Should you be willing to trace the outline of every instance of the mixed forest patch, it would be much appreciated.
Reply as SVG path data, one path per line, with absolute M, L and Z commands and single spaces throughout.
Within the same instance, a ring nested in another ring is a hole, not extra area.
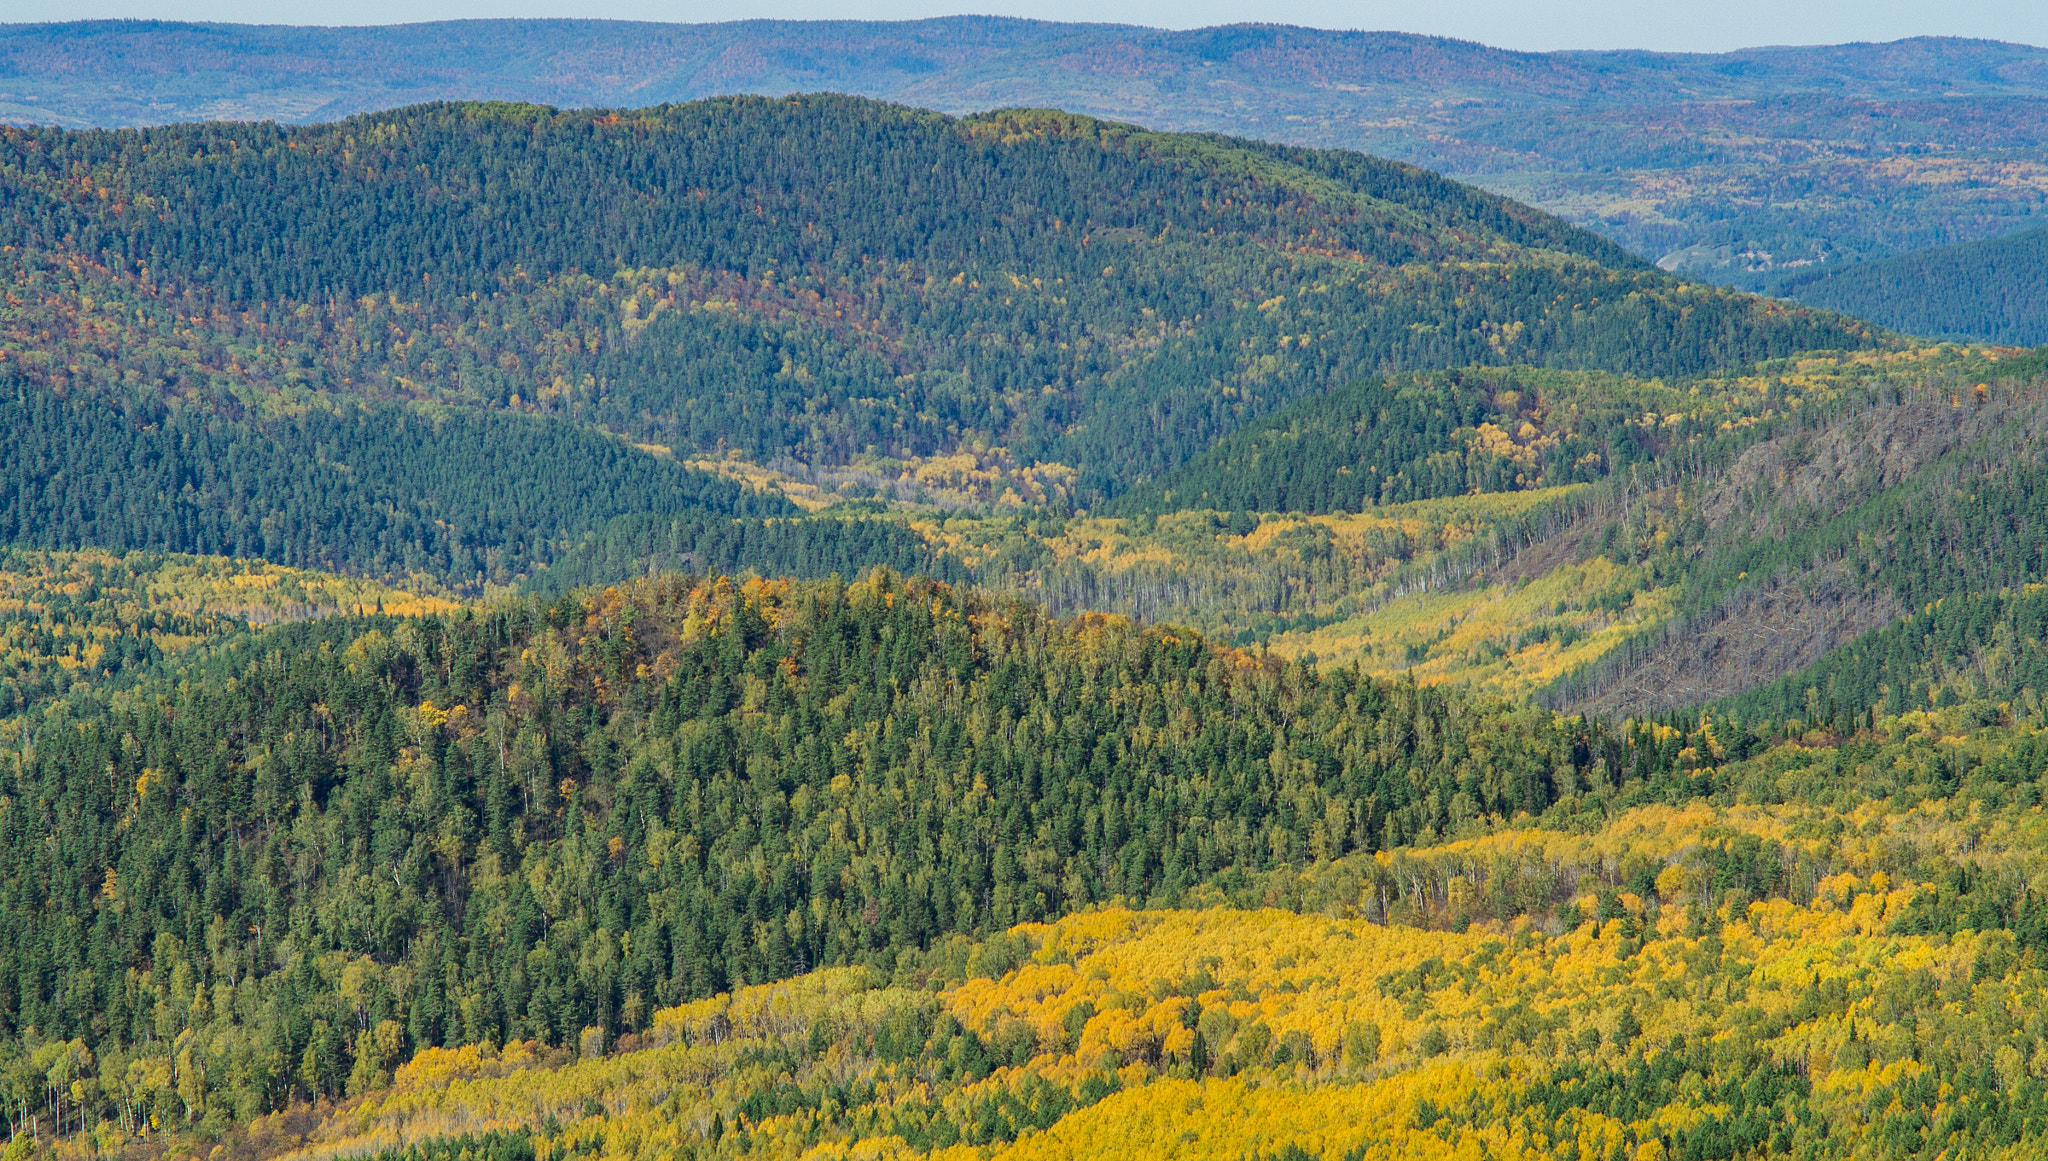
M 1332 1110 L 1387 1100 L 1396 1124 L 1447 1051 L 1478 1053 L 1459 1085 L 1587 1068 L 1702 1079 L 1646 1090 L 1599 1132 L 1635 1147 L 1669 1137 L 1679 1092 L 1780 1075 L 1797 1013 L 1732 1058 L 1699 1021 L 1797 1000 L 1818 947 L 1877 1002 L 1864 962 L 1944 980 L 2026 979 L 2045 926 L 2032 891 L 2046 712 L 1981 689 L 1931 710 L 1672 717 L 1615 728 L 1511 703 L 1212 646 L 1187 630 L 1143 629 L 1099 614 L 1057 623 L 1030 609 L 879 571 L 858 584 L 673 579 L 417 618 L 331 617 L 230 639 L 170 675 L 41 715 L 1 776 L 11 914 L 34 920 L 8 933 L 10 1046 L 24 1065 L 61 1047 L 83 1087 L 45 1115 L 217 1135 L 310 1100 L 444 1101 L 473 1090 L 407 1076 L 498 1074 L 530 1096 L 486 1095 L 493 1113 L 410 1111 L 378 1141 L 515 1127 L 530 1134 L 612 1133 L 644 1083 L 676 1093 L 647 1045 L 682 1039 L 730 1062 L 674 1064 L 709 1086 L 704 1116 L 658 1115 L 700 1153 L 894 1136 L 913 1151 L 1085 1130 L 1084 1106 L 1138 1117 L 1153 1099 L 1237 1099 L 1250 1077 L 1282 1065 Z M 1604 980 L 1594 1016 L 1565 1021 L 1563 996 L 1436 1010 L 1406 990 L 1330 1024 L 1333 998 L 1364 992 L 1344 977 L 1231 981 L 1244 965 L 1193 962 L 1261 928 L 1224 910 L 1186 913 L 1208 937 L 1163 936 L 1185 963 L 1128 987 L 1092 964 L 1057 989 L 1018 983 L 1039 1008 L 892 1015 L 833 1055 L 855 1018 L 789 998 L 897 981 L 922 1006 L 945 970 L 1005 977 L 1022 961 L 1055 963 L 1063 915 L 1136 904 L 1151 908 L 1284 907 L 1309 931 L 1410 942 L 1341 961 L 1381 975 L 1410 952 L 1496 991 L 1535 969 L 1499 954 L 1589 955 L 1618 968 L 1551 967 L 1552 976 Z M 796 992 L 760 992 L 795 1056 L 728 1031 L 678 1034 L 669 1005 L 797 976 Z M 1795 1039 L 1842 1062 L 1883 1028 L 1856 1029 L 1853 1004 Z M 554 1100 L 553 1046 L 608 1059 L 592 1092 Z M 1741 959 L 1695 988 L 1647 987 L 1706 948 Z M 1901 1098 L 1952 1118 L 1937 1090 L 1977 1076 L 1963 1055 Z M 1796 1085 L 1809 1139 L 1844 1131 L 1845 1107 Z M 811 1058 L 833 1063 L 832 1118 L 806 1097 Z M 2030 1053 L 2024 1022 L 1987 1028 L 1990 1050 Z M 1924 1073 L 1874 1067 L 1872 1083 L 1901 1084 Z M 1840 939 L 1882 936 L 1881 940 L 1843 961 Z M 726 1085 L 769 1084 L 759 1101 Z
M 95 133 L 15 128 L 0 134 L 0 175 L 14 247 L 3 255 L 18 300 L 0 327 L 0 353 L 27 384 L 63 397 L 161 401 L 237 418 L 391 402 L 534 414 L 675 452 L 835 469 L 1004 449 L 1021 465 L 1063 464 L 1076 473 L 1055 506 L 1088 507 L 1176 466 L 1246 421 L 1338 382 L 1386 370 L 1532 361 L 1639 375 L 1694 374 L 1818 348 L 1861 348 L 1888 341 L 1856 320 L 1680 282 L 1582 230 L 1421 170 L 1354 154 L 1170 134 L 1048 111 L 1005 111 L 958 120 L 848 97 L 730 98 L 634 111 L 559 111 L 516 105 L 427 105 L 315 127 L 212 125 Z

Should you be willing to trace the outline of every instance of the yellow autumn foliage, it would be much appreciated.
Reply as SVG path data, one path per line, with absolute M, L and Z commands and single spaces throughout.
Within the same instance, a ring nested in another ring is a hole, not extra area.
M 336 614 L 434 615 L 458 610 L 458 602 L 358 578 L 241 559 L 170 554 L 0 549 L 0 719 L 69 692 L 81 682 L 90 685 L 142 660 L 187 649 L 241 628 Z
M 2040 836 L 1955 819 L 1946 803 L 1834 816 L 1806 807 L 1720 806 L 1639 806 L 1592 834 L 1520 829 L 1372 859 L 1380 875 L 1423 876 L 1422 928 L 1364 918 L 1369 872 L 1351 904 L 1312 911 L 1221 907 L 1157 910 L 1104 907 L 906 960 L 893 974 L 842 967 L 663 1010 L 610 1054 L 573 1063 L 539 1045 L 427 1052 L 400 1070 L 391 1091 L 327 1122 L 298 1156 L 314 1161 L 493 1131 L 531 1133 L 539 1161 L 691 1157 L 1031 1159 L 1049 1158 L 1644 1158 L 1698 1155 L 1717 1141 L 1750 1140 L 1755 1151 L 1877 1158 L 1913 1124 L 1966 1133 L 1983 1100 L 2043 1101 L 2048 1065 L 2048 972 L 2004 930 L 1905 934 L 1929 887 L 1883 870 L 1903 841 L 1998 860 Z M 1519 862 L 1584 873 L 1578 894 L 1553 914 L 1445 924 L 1451 910 L 1480 897 L 1483 871 Z M 1739 838 L 1794 852 L 1827 852 L 1839 867 L 1789 896 L 1711 890 L 1715 862 L 1698 857 Z M 1656 869 L 1651 894 L 1607 887 L 1627 859 Z M 2033 1156 L 1994 1134 L 1974 1156 Z M 1829 816 L 1856 832 L 1819 841 Z

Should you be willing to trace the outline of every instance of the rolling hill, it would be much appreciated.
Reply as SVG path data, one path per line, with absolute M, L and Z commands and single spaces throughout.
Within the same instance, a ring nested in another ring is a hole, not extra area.
M 1458 933 L 1275 910 L 1107 910 L 948 948 L 891 974 L 832 971 L 664 1011 L 612 1056 L 555 1064 L 523 1044 L 503 1054 L 433 1050 L 400 1071 L 392 1094 L 315 1129 L 299 1157 L 345 1150 L 416 1161 L 452 1156 L 512 1157 L 603 1147 L 612 1155 L 879 1157 L 1367 1159 L 1472 1155 L 1507 1157 L 1907 1156 L 1914 1147 L 1980 1145 L 1989 1157 L 2020 1157 L 2035 1146 L 2042 1087 L 2024 1055 L 2038 1042 L 2038 1018 L 2001 1002 L 2032 995 L 2035 933 L 1945 929 L 1946 885 L 1853 870 L 1825 877 L 1806 903 L 1792 902 L 1755 857 L 1817 858 L 1852 846 L 1782 839 L 1779 811 L 1633 811 L 1577 849 L 1541 839 L 1416 852 L 1408 885 L 1466 883 L 1455 868 L 1474 860 L 1553 857 L 1574 871 L 1630 841 L 1660 852 L 1699 841 L 1639 894 L 1596 882 L 1555 904 L 1555 933 L 1532 920 Z M 1973 1037 L 2005 1064 L 1980 1066 L 1958 1042 Z M 1492 872 L 1484 887 L 1502 889 L 1512 872 Z
M 13 1113 L 44 1098 L 58 1142 L 96 1131 L 102 1152 L 203 1143 L 256 1156 L 522 1159 L 545 1156 L 1267 1156 L 1552 1155 L 1557 1142 L 1600 1156 L 1886 1156 L 1974 1142 L 1995 1158 L 2025 1156 L 2041 1137 L 2037 993 L 2048 924 L 2039 896 L 2041 711 L 1971 702 L 1844 720 L 1686 715 L 1617 726 L 1215 647 L 1192 634 L 1095 617 L 1064 622 L 882 570 L 856 585 L 683 578 L 409 618 L 353 615 L 242 633 L 114 693 L 72 693 L 0 775 L 8 879 L 1 922 Z
M 1942 38 L 1709 54 L 1626 52 L 1520 53 L 1434 37 L 1251 24 L 1176 32 L 1117 25 L 961 17 L 896 23 L 742 21 L 707 25 L 499 20 L 330 29 L 128 21 L 0 27 L 0 120 L 85 127 L 251 118 L 307 123 L 427 101 L 497 99 L 573 107 L 641 106 L 743 92 L 777 95 L 829 89 L 961 114 L 1000 107 L 1054 107 L 1169 130 L 1219 132 L 1316 147 L 1360 150 L 1447 172 L 1544 208 L 1694 275 L 1760 289 L 1788 270 L 1994 236 L 2035 221 L 2048 168 L 2048 58 L 2040 47 Z
M 285 563 L 434 575 L 451 584 L 509 583 L 617 515 L 692 508 L 765 516 L 794 510 L 706 474 L 867 472 L 880 481 L 986 463 L 992 499 L 1014 490 L 1061 510 L 1093 505 L 1180 463 L 1247 420 L 1369 370 L 1528 361 L 1646 375 L 1684 375 L 1818 347 L 1862 347 L 1887 340 L 1855 321 L 1681 282 L 1560 221 L 1422 171 L 1357 155 L 1163 133 L 1050 112 L 1009 112 L 959 120 L 851 98 L 729 99 L 636 111 L 567 113 L 516 105 L 429 105 L 322 126 L 196 125 L 112 132 L 12 130 L 0 135 L 0 173 L 17 305 L 0 324 L 0 362 L 29 436 L 6 453 L 11 536 L 30 543 L 265 555 Z M 59 445 L 95 448 L 63 473 L 49 469 Z M 873 491 L 845 476 L 831 498 Z
M 1865 263 L 1827 269 L 1786 279 L 1775 292 L 1799 301 L 1867 318 L 1904 333 L 2028 346 L 2048 344 L 2048 240 L 2048 229 L 2036 229 L 1990 239 L 1913 251 Z
M 0 36 L 0 71 L 12 117 L 77 127 L 136 126 L 195 120 L 322 121 L 432 100 L 492 99 L 587 107 L 675 103 L 737 93 L 844 92 L 958 112 L 1035 101 L 1166 125 L 1253 133 L 1271 129 L 1282 112 L 1308 116 L 1311 132 L 1340 131 L 1376 105 L 1424 108 L 1445 97 L 1497 106 L 1521 103 L 1754 101 L 1802 95 L 1873 101 L 2048 97 L 2048 50 L 2019 44 L 1931 37 L 1881 44 L 1761 48 L 1714 55 L 1625 51 L 1519 52 L 1436 36 L 1251 24 L 1178 31 L 1102 23 L 1076 24 L 998 17 L 959 16 L 906 22 L 753 20 L 700 24 L 558 19 L 492 19 L 362 27 L 316 27 L 117 21 L 9 25 Z M 1220 96 L 1249 87 L 1251 101 Z

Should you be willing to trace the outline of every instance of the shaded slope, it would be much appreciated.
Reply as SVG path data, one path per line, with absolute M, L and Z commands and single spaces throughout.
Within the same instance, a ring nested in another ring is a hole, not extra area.
M 2013 714 L 2035 713 L 2048 680 L 2048 593 L 2037 583 L 1942 599 L 1836 647 L 1812 664 L 1727 702 L 1745 713 L 1799 718 L 1846 727 L 1850 721 L 1926 708 L 1973 702 L 1983 725 Z
M 1514 368 L 1477 368 L 1370 379 L 1280 411 L 1122 499 L 1109 520 L 1070 523 L 1039 578 L 1093 571 L 1099 608 L 1132 608 L 1132 590 L 1169 604 L 1178 584 L 1201 595 L 1172 615 L 1285 652 L 1428 682 L 1466 683 L 1502 691 L 1549 688 L 1550 703 L 1606 714 L 1657 712 L 1735 696 L 1816 662 L 1833 649 L 1929 604 L 2037 582 L 2048 567 L 2048 516 L 2039 491 L 2043 360 L 2006 349 L 1944 349 L 1789 360 L 1733 376 L 1667 381 Z M 1220 583 L 1235 562 L 1259 570 L 1266 582 L 1250 589 Z M 1934 680 L 1924 675 L 1895 680 L 1893 697 Z
M 549 560 L 560 545 L 626 513 L 689 510 L 715 517 L 794 514 L 789 502 L 630 448 L 605 435 L 537 417 L 461 411 L 438 420 L 392 407 L 249 422 L 147 399 L 135 403 L 30 392 L 17 377 L 0 377 L 0 418 L 11 434 L 0 448 L 0 542 L 49 547 L 216 554 L 393 579 L 421 577 L 459 589 L 509 583 Z
M 1134 512 L 1202 508 L 1314 513 L 1356 512 L 1380 504 L 1590 482 L 1647 461 L 1676 444 L 1690 444 L 1719 424 L 1759 410 L 1721 383 L 1685 391 L 1622 376 L 1507 367 L 1458 369 L 1363 380 L 1301 401 L 1235 433 L 1121 501 L 1117 510 Z M 1661 415 L 1675 406 L 1686 412 L 1666 430 Z
M 2001 237 L 1915 251 L 1869 262 L 1826 269 L 1788 279 L 1778 285 L 1776 293 L 1808 304 L 1853 314 L 1905 333 L 2023 345 L 2048 344 L 2048 229 L 2036 229 Z
M 1618 559 L 1643 561 L 1681 590 L 1675 616 L 1593 666 L 1559 680 L 1547 699 L 1593 713 L 1651 712 L 1731 698 L 1822 661 L 1835 649 L 1939 601 L 1980 600 L 2037 582 L 2048 570 L 2048 493 L 2042 489 L 2041 433 L 2048 428 L 2048 409 L 2037 381 L 1972 399 L 1941 390 L 1915 400 L 1846 407 L 1841 418 L 1758 443 L 1713 477 L 1653 491 L 1598 519 L 1606 527 L 1586 544 Z M 1852 664 L 1837 703 L 1863 710 L 1874 702 L 1900 713 L 1903 698 L 1939 686 L 1959 647 L 1952 645 L 1909 662 L 1903 654 L 1889 677 L 1872 678 L 1868 665 Z M 1757 694 L 1759 706 L 1802 700 L 1803 683 L 1789 693 Z

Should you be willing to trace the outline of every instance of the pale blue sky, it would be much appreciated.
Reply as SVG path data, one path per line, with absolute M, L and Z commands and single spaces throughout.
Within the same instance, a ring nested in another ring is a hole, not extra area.
M 1715 51 L 1758 45 L 1835 43 L 1933 34 L 1989 38 L 2048 46 L 2048 0 L 1662 0 L 1037 0 L 426 0 L 0 0 L 0 22 L 18 22 L 120 17 L 300 24 L 372 24 L 475 17 L 571 16 L 690 22 L 732 20 L 752 17 L 898 19 L 966 13 L 1014 15 L 1056 20 L 1095 20 L 1183 28 L 1247 21 L 1281 22 L 1328 28 L 1388 29 L 1454 36 L 1517 49 L 1602 48 Z

